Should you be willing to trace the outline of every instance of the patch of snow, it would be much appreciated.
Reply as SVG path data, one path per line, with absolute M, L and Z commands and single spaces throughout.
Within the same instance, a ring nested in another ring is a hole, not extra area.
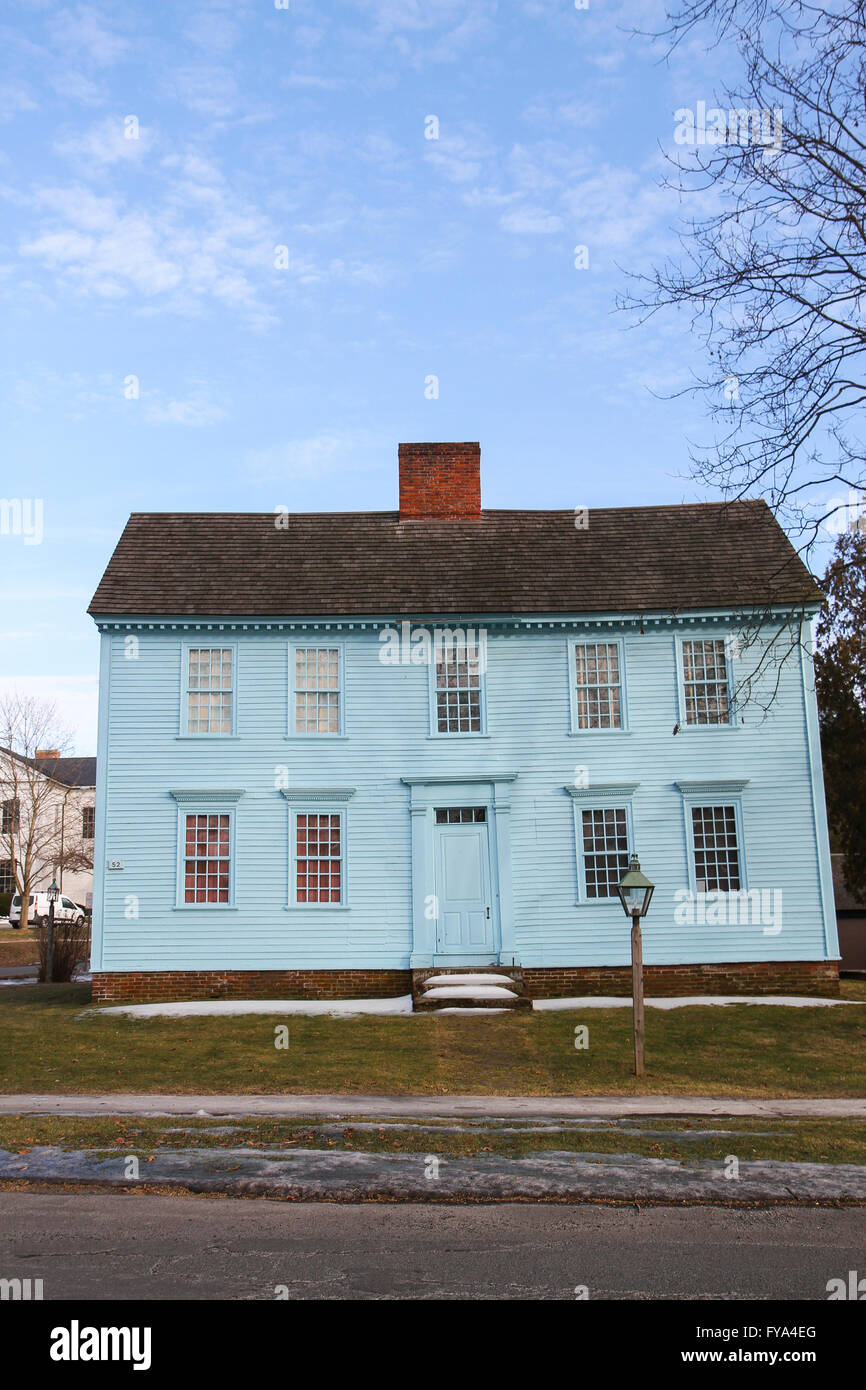
M 440 987 L 424 990 L 423 1000 L 470 998 L 489 999 L 514 998 L 514 992 L 510 989 L 498 985 L 494 986 L 460 986 Z
M 438 1017 L 444 1015 L 459 1016 L 468 1014 L 472 1015 L 479 1014 L 494 1014 L 511 1013 L 512 1010 L 499 1007 L 477 1007 L 466 1006 L 462 1007 L 447 1007 L 432 1011 L 429 1016 L 434 1017 Z
M 805 996 L 693 996 L 662 998 L 645 998 L 646 1008 L 672 1009 L 686 1007 L 696 1007 L 739 1005 L 800 1007 L 830 1007 L 842 1004 L 854 1004 L 862 1001 L 844 1000 Z M 620 997 L 589 996 L 581 997 L 533 1000 L 533 1010 L 571 1010 L 593 1008 L 607 1009 L 621 1007 L 632 1008 L 631 997 Z
M 508 978 L 497 974 L 478 972 L 456 973 L 431 976 L 424 982 L 425 988 L 455 985 L 496 985 L 511 988 Z
M 134 1017 L 151 1017 L 156 1016 L 177 1017 L 221 1015 L 228 1016 L 248 1014 L 353 1016 L 361 1014 L 400 1015 L 412 1013 L 412 995 L 391 998 L 355 1000 L 231 1000 L 172 1002 L 114 1006 L 98 1009 L 99 1014 L 123 1014 Z

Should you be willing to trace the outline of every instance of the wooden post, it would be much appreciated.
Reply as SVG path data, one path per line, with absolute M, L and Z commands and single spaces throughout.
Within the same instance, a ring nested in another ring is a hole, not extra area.
M 55 906 L 52 900 L 49 905 L 47 936 L 46 969 L 46 983 L 53 983 L 54 928 L 54 920 Z
M 644 1054 L 644 1005 L 642 951 L 642 940 L 639 914 L 632 917 L 631 943 L 632 961 L 633 1014 L 635 1069 L 635 1076 L 645 1075 Z

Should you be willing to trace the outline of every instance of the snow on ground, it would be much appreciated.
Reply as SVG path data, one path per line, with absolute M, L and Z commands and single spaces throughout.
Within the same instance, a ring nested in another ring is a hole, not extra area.
M 646 1007 L 665 1009 L 699 1006 L 743 1005 L 801 1007 L 829 1007 L 842 1004 L 852 1004 L 858 1001 L 805 996 L 766 996 L 691 996 L 664 998 L 644 998 Z M 632 997 L 619 997 L 590 996 L 539 1000 L 533 1000 L 533 1009 L 538 1010 L 570 1010 L 596 1008 L 632 1007 Z
M 429 977 L 425 980 L 425 985 L 428 989 L 441 986 L 474 985 L 510 986 L 507 978 L 500 974 L 477 972 L 459 972 L 459 973 L 436 975 Z
M 480 986 L 470 985 L 459 985 L 424 989 L 423 1000 L 433 1000 L 471 998 L 495 1000 L 505 998 L 513 999 L 515 995 L 513 990 L 497 984 Z
M 364 1014 L 388 1016 L 413 1015 L 412 995 L 391 998 L 360 1000 L 224 1000 L 117 1005 L 98 1009 L 99 1014 L 122 1014 L 133 1017 L 150 1017 L 227 1016 L 249 1014 L 287 1015 L 296 1014 L 348 1017 Z M 653 998 L 644 1000 L 647 1007 L 666 1009 L 701 1006 L 741 1005 L 801 1007 L 828 1007 L 859 1002 L 804 996 L 686 996 L 671 998 Z M 618 1008 L 631 1008 L 631 997 L 588 996 L 533 1001 L 533 1008 L 538 1011 Z M 457 987 L 428 991 L 425 997 L 495 999 L 511 995 L 509 990 L 499 987 Z M 437 1011 L 452 1013 L 506 1012 L 495 1008 L 462 1008 Z
M 509 1013 L 512 1011 L 506 1008 L 490 1007 L 472 1007 L 463 1006 L 461 1007 L 445 1007 L 431 1012 L 428 1016 L 433 1017 L 439 1017 L 444 1015 L 455 1016 L 482 1014 L 492 1014 Z
M 223 1000 L 159 1003 L 113 1006 L 97 1010 L 101 1014 L 123 1014 L 134 1017 L 148 1017 L 157 1016 L 178 1017 L 220 1015 L 225 1016 L 249 1014 L 289 1015 L 293 1014 L 347 1016 L 363 1014 L 392 1015 L 412 1014 L 412 995 L 391 998 L 356 1000 Z

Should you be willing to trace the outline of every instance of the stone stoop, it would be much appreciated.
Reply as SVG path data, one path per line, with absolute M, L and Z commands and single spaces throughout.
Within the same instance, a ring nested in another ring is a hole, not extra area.
M 491 965 L 482 967 L 456 967 L 428 968 L 412 971 L 413 1010 L 420 1012 L 501 1012 L 532 1008 L 532 1001 L 526 992 L 522 970 L 518 967 L 504 967 Z

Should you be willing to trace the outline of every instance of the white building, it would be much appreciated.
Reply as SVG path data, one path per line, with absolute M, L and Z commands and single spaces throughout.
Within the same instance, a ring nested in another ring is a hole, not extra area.
M 21 867 L 16 885 L 14 864 L 24 859 L 24 844 L 29 841 L 32 861 L 29 892 L 45 891 L 54 876 L 62 893 L 88 908 L 92 906 L 94 817 L 96 757 L 60 757 L 54 749 L 38 750 L 31 759 L 0 748 L 0 893 L 14 893 L 21 883 Z M 35 810 L 34 831 L 28 827 Z

